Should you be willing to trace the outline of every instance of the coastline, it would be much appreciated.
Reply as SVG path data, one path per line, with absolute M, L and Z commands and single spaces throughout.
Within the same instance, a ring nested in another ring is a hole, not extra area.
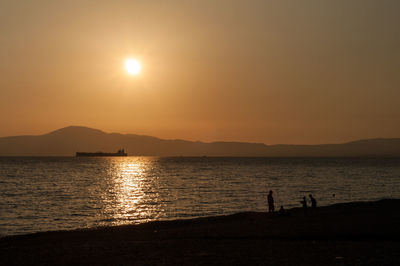
M 290 216 L 282 216 L 261 212 L 247 212 L 230 215 L 182 220 L 148 222 L 143 224 L 63 231 L 45 232 L 23 235 L 0 237 L 0 265 L 21 265 L 46 264 L 69 265 L 73 264 L 100 265 L 240 265 L 248 264 L 257 265 L 281 264 L 288 265 L 400 265 L 400 214 L 396 211 L 400 205 L 400 199 L 386 199 L 372 202 L 358 202 L 342 203 L 317 208 L 313 213 L 310 208 L 307 214 L 300 208 L 290 209 Z

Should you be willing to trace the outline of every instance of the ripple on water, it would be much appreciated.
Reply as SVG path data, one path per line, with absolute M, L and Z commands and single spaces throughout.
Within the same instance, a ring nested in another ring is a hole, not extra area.
M 400 198 L 400 158 L 382 159 L 354 158 L 350 159 L 306 158 L 289 159 L 285 158 L 166 158 L 144 157 L 107 158 L 10 158 L 2 157 L 0 161 L 0 234 L 4 235 L 28 233 L 39 231 L 69 229 L 131 223 L 139 223 L 155 220 L 166 220 L 229 214 L 244 211 L 266 211 L 266 193 L 273 189 L 276 205 L 283 205 L 288 208 L 298 206 L 302 197 L 312 193 L 317 199 L 319 205 L 361 200 L 374 200 L 384 198 Z

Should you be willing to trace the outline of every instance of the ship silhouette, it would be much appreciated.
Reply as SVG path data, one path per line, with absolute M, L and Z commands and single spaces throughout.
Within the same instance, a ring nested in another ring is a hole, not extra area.
M 120 149 L 115 153 L 96 152 L 76 152 L 76 157 L 96 157 L 113 156 L 127 156 L 127 154 L 124 149 Z

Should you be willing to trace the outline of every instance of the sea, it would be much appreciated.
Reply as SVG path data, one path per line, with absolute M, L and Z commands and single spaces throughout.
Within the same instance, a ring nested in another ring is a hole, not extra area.
M 0 157 L 0 236 L 17 235 L 37 232 L 142 223 L 157 220 L 185 219 L 199 217 L 225 215 L 248 211 L 266 212 L 267 208 L 266 196 L 272 189 L 276 207 L 284 206 L 286 208 L 299 207 L 303 196 L 313 195 L 320 206 L 356 201 L 372 201 L 387 198 L 400 198 L 400 158 L 273 158 L 157 157 Z

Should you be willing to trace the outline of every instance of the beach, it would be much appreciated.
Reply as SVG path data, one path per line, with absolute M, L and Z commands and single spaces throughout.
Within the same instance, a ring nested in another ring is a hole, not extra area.
M 246 212 L 230 215 L 184 220 L 150 222 L 137 225 L 129 225 L 67 231 L 42 232 L 33 234 L 4 237 L 0 239 L 0 265 L 180 265 L 353 265 L 400 265 L 400 215 L 397 211 L 400 201 L 396 199 L 388 199 L 372 202 L 360 202 L 344 203 L 321 207 L 306 212 L 301 208 L 289 209 L 289 215 L 282 216 L 277 213 Z

